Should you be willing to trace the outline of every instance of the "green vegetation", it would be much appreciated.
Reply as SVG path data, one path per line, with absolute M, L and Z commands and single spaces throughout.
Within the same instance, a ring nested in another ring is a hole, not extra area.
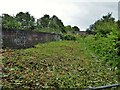
M 72 27 L 69 25 L 70 28 L 66 28 L 69 26 L 64 26 L 63 22 L 55 15 L 54 14 L 51 18 L 50 16 L 46 14 L 42 17 L 38 19 L 34 20 L 36 19 L 28 12 L 20 12 L 18 13 L 14 16 L 9 15 L 7 14 L 3 14 L 2 17 L 2 27 L 4 28 L 13 29 L 17 29 L 28 30 L 40 32 L 50 32 L 59 34 L 68 33 L 68 34 L 71 33 L 69 34 L 73 33 L 72 34 L 76 32 L 77 31 L 79 31 L 79 28 L 76 26 Z
M 3 62 L 4 66 L 3 73 L 3 87 L 5 88 L 9 87 L 16 88 L 32 88 L 30 89 L 37 88 L 88 88 L 88 86 L 99 86 L 104 85 L 117 83 L 117 77 L 115 73 L 115 71 L 111 70 L 109 66 L 106 64 L 100 62 L 96 62 L 90 55 L 90 54 L 85 51 L 83 43 L 79 43 L 80 39 L 79 41 L 64 41 L 52 42 L 43 44 L 39 44 L 37 45 L 33 48 L 18 50 L 13 51 L 9 50 L 2 54 L 4 55 Z
M 99 20 L 94 23 L 94 24 L 89 27 L 91 28 L 87 29 L 88 34 L 89 33 L 94 35 L 91 35 L 87 36 L 84 40 L 87 46 L 87 48 L 91 50 L 99 59 L 105 63 L 110 65 L 113 68 L 117 68 L 119 77 L 118 80 L 119 82 L 120 80 L 120 33 L 119 29 L 120 31 L 119 25 L 120 27 L 119 21 L 115 21 L 115 19 L 111 16 L 113 15 L 108 13 L 108 15 L 104 16 Z
M 76 39 L 75 35 L 67 34 L 60 34 L 60 38 L 63 40 L 74 40 L 75 42 Z
M 48 15 L 44 15 L 41 19 L 37 19 L 36 23 L 33 16 L 32 16 L 27 12 L 25 13 L 21 12 L 14 16 L 14 17 L 7 14 L 2 15 L 3 21 L 3 27 L 6 28 L 11 28 L 28 30 L 37 31 L 57 33 L 61 36 L 61 41 L 45 43 L 46 44 L 39 44 L 32 48 L 17 50 L 11 50 L 7 49 L 3 50 L 3 63 L 4 65 L 2 77 L 3 79 L 3 87 L 10 88 L 10 87 L 17 88 L 32 88 L 30 89 L 37 88 L 88 88 L 88 86 L 100 86 L 104 85 L 113 84 L 120 82 L 120 27 L 120 21 L 115 21 L 115 20 L 112 16 L 112 14 L 108 13 L 108 15 L 104 16 L 93 24 L 86 30 L 87 34 L 87 35 L 83 37 L 81 36 L 77 36 L 74 34 L 80 30 L 77 26 L 71 27 L 70 25 L 66 26 L 65 27 L 63 23 L 62 22 L 58 17 L 54 15 L 51 17 Z

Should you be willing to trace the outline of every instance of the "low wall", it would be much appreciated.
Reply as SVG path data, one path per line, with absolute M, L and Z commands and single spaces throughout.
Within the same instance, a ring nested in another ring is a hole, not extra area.
M 23 48 L 32 47 L 34 45 L 38 43 L 42 43 L 51 41 L 55 41 L 60 40 L 60 36 L 56 34 L 52 33 L 39 32 L 35 32 L 27 30 L 20 30 L 6 29 L 2 29 L 2 38 L 3 44 L 2 42 L 3 47 L 16 48 Z

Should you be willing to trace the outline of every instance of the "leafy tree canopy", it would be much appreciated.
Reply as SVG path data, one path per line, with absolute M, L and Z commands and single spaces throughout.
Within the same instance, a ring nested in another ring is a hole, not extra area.
M 22 28 L 22 29 L 26 29 L 33 30 L 34 29 L 35 19 L 34 17 L 29 14 L 29 12 L 23 13 L 24 12 L 19 12 L 16 16 L 16 20 L 21 24 Z
M 107 15 L 102 17 L 101 19 L 96 21 L 94 24 L 90 25 L 90 26 L 87 30 L 87 32 L 97 34 L 102 34 L 103 36 L 107 36 L 106 35 L 111 33 L 112 32 L 113 32 L 117 30 L 117 23 L 116 23 L 114 18 L 112 17 L 112 13 L 108 13 Z
M 5 28 L 10 28 L 19 29 L 21 27 L 20 23 L 17 22 L 16 18 L 11 16 L 7 14 L 3 14 L 2 17 L 2 27 Z

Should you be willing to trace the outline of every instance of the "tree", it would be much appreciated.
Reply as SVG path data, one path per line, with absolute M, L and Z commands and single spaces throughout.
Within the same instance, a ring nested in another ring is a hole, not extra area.
M 21 24 L 17 22 L 16 18 L 13 17 L 7 14 L 3 14 L 2 17 L 2 27 L 5 28 L 18 29 L 22 28 L 21 27 Z
M 49 28 L 48 25 L 50 20 L 50 16 L 46 14 L 42 17 L 43 18 L 37 19 L 37 26 L 40 28 Z
M 117 30 L 117 23 L 116 23 L 114 18 L 113 18 L 111 13 L 106 14 L 108 15 L 102 17 L 101 19 L 97 20 L 94 24 L 90 25 L 89 29 L 87 29 L 93 33 L 98 34 L 102 34 L 100 35 L 107 36 L 105 35 L 110 34 L 110 32 L 113 32 Z
M 65 25 L 65 29 L 66 33 L 73 34 L 74 30 L 73 32 L 73 29 L 71 25 L 67 25 L 66 27 Z
M 24 12 L 19 12 L 16 16 L 16 20 L 21 24 L 22 28 L 22 29 L 26 29 L 33 30 L 35 25 L 35 18 L 28 13 L 30 12 L 22 13 Z
M 53 30 L 58 30 L 60 32 L 65 33 L 65 30 L 63 22 L 57 17 L 58 16 L 53 15 L 50 20 L 49 25 L 49 27 L 55 29 Z
M 73 26 L 75 27 L 72 27 L 73 31 L 73 33 L 79 32 L 80 30 L 77 26 Z

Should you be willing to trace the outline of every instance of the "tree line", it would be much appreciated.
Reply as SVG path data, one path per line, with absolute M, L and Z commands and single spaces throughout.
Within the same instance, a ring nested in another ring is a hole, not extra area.
M 12 16 L 8 14 L 4 14 L 0 17 L 2 17 L 2 26 L 3 28 L 16 29 L 29 30 L 34 31 L 47 32 L 62 33 L 72 33 L 72 34 L 78 31 L 80 31 L 80 29 L 76 26 L 72 27 L 71 25 L 65 26 L 62 21 L 63 20 L 61 20 L 55 15 L 54 14 L 51 18 L 48 14 L 46 14 L 42 17 L 36 20 L 29 12 L 20 12 L 18 13 L 14 16 Z

